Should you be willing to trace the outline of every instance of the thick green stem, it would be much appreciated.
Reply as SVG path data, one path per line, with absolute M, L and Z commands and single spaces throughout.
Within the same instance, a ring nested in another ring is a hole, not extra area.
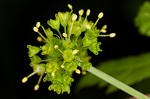
M 97 69 L 92 66 L 91 67 L 88 71 L 94 75 L 100 78 L 109 83 L 123 91 L 138 99 L 150 99 L 150 98 L 136 90 L 125 84 L 116 79 L 101 71 Z

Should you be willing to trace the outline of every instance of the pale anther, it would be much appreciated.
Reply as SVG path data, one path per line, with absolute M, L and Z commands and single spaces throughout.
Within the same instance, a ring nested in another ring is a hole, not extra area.
M 72 10 L 72 5 L 70 4 L 68 4 L 68 8 Z
M 90 9 L 88 9 L 86 13 L 86 16 L 89 16 L 90 14 Z
M 41 22 L 37 22 L 36 25 L 37 28 L 39 28 L 41 24 L 39 23 Z
M 39 84 L 37 84 L 34 86 L 34 90 L 37 91 L 39 88 Z
M 73 14 L 72 17 L 72 21 L 75 21 L 77 19 L 77 15 L 75 14 Z
M 99 30 L 103 33 L 104 33 L 108 32 L 104 29 Z
M 112 33 L 108 36 L 113 37 L 117 36 L 116 35 L 116 33 Z
M 78 53 L 79 50 L 73 50 L 72 54 L 74 54 L 74 55 Z
M 101 28 L 103 29 L 107 29 L 107 25 L 105 25 Z
M 100 12 L 98 15 L 98 18 L 102 18 L 104 14 L 102 13 L 104 12 Z
M 57 48 L 60 46 L 56 45 L 54 47 L 55 49 L 59 49 Z
M 80 10 L 79 11 L 79 15 L 82 16 L 84 12 L 84 10 L 82 9 Z
M 22 79 L 22 83 L 23 83 L 27 82 L 28 78 L 29 77 L 25 77 Z
M 37 41 L 42 42 L 43 40 L 39 35 L 37 38 Z
M 52 72 L 51 76 L 54 77 L 55 76 L 55 72 Z
M 33 27 L 33 30 L 36 32 L 38 32 L 38 28 L 37 27 Z
M 87 29 L 91 29 L 91 27 L 88 23 L 86 26 Z
M 62 63 L 61 68 L 64 68 L 64 65 Z
M 82 72 L 78 69 L 76 69 L 76 73 L 79 74 Z
M 65 33 L 61 34 L 63 35 L 63 37 L 67 38 L 67 34 Z

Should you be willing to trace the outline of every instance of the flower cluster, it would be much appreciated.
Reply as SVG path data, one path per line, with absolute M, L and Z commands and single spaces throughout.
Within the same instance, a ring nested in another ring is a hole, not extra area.
M 70 88 L 71 84 L 74 80 L 72 76 L 74 72 L 78 74 L 83 73 L 93 65 L 90 62 L 90 58 L 91 58 L 88 54 L 88 50 L 92 52 L 96 55 L 98 55 L 100 51 L 102 51 L 100 48 L 101 42 L 98 42 L 98 37 L 107 37 L 105 36 L 114 37 L 116 33 L 106 34 L 102 34 L 107 32 L 106 31 L 107 25 L 105 25 L 100 29 L 99 30 L 96 26 L 98 21 L 103 17 L 103 13 L 101 11 L 98 15 L 98 20 L 97 18 L 96 22 L 88 21 L 87 17 L 90 15 L 90 9 L 87 10 L 85 18 L 81 15 L 85 14 L 83 9 L 79 10 L 79 14 L 77 17 L 77 14 L 73 13 L 73 11 L 72 7 L 69 3 L 68 6 L 71 11 L 69 12 L 58 12 L 55 16 L 55 20 L 51 19 L 47 21 L 47 22 L 50 27 L 46 29 L 39 23 L 41 22 L 37 22 L 35 27 L 32 29 L 40 35 L 37 39 L 40 43 L 41 41 L 43 45 L 38 47 L 38 46 L 27 45 L 27 47 L 29 51 L 28 53 L 31 61 L 30 65 L 33 69 L 33 73 L 32 73 L 26 77 L 23 78 L 22 81 L 24 84 L 28 79 L 28 78 L 35 74 L 37 74 L 40 76 L 37 84 L 35 85 L 34 90 L 38 90 L 39 88 L 39 84 L 41 80 L 43 75 L 46 75 L 43 79 L 44 82 L 48 81 L 52 82 L 48 88 L 49 90 L 53 90 L 59 94 L 65 92 L 70 93 Z M 39 31 L 40 27 L 44 32 L 45 34 L 40 33 Z M 58 33 L 53 33 L 56 32 Z

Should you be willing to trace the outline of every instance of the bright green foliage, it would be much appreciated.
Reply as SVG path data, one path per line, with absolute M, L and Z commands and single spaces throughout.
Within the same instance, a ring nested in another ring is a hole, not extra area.
M 138 13 L 135 19 L 135 23 L 138 28 L 140 33 L 143 35 L 150 36 L 150 2 L 149 1 L 145 1 L 147 2 L 144 2 L 140 8 Z
M 108 60 L 110 61 L 103 62 L 99 64 L 97 68 L 101 70 L 122 82 L 123 82 L 128 85 L 132 85 L 138 82 L 142 81 L 142 80 L 150 77 L 150 60 L 149 62 L 150 53 L 146 53 L 136 56 L 131 56 L 120 59 Z M 85 87 L 88 87 L 96 85 L 100 87 L 108 86 L 107 93 L 111 93 L 119 89 L 111 85 L 108 85 L 108 83 L 102 80 L 97 78 L 91 74 L 87 74 L 87 75 L 82 77 L 78 84 L 78 90 Z
M 33 30 L 38 33 L 41 37 L 43 46 L 35 46 L 29 45 L 26 47 L 30 50 L 29 51 L 28 53 L 31 60 L 30 64 L 34 71 L 33 73 L 26 77 L 22 80 L 23 83 L 27 81 L 28 78 L 32 75 L 36 73 L 40 75 L 40 77 L 38 83 L 35 87 L 35 90 L 38 90 L 39 84 L 40 81 L 42 76 L 45 75 L 44 80 L 44 82 L 49 81 L 51 82 L 49 87 L 48 88 L 49 90 L 53 90 L 57 93 L 60 94 L 65 92 L 70 93 L 70 88 L 71 84 L 74 80 L 71 75 L 75 72 L 80 75 L 80 72 L 85 71 L 91 67 L 93 65 L 89 62 L 91 58 L 88 54 L 88 50 L 92 52 L 96 55 L 98 55 L 101 50 L 100 47 L 101 42 L 98 42 L 98 37 L 102 34 L 101 29 L 97 29 L 96 25 L 98 21 L 97 20 L 95 24 L 91 21 L 88 21 L 87 17 L 90 13 L 89 9 L 87 10 L 86 17 L 82 17 L 84 11 L 81 9 L 79 12 L 79 17 L 75 14 L 73 12 L 71 5 L 68 5 L 72 12 L 59 12 L 55 15 L 55 19 L 51 19 L 47 21 L 47 22 L 50 27 L 46 30 L 38 21 L 37 23 Z M 45 34 L 43 36 L 43 34 L 39 32 L 40 27 L 42 28 Z M 101 14 L 99 18 L 98 19 L 102 18 L 102 11 Z M 104 32 L 106 28 L 102 28 Z M 106 35 L 102 35 L 103 36 L 111 36 L 104 34 Z M 53 32 L 52 31 L 52 30 L 57 30 Z M 63 29 L 59 28 L 63 27 Z

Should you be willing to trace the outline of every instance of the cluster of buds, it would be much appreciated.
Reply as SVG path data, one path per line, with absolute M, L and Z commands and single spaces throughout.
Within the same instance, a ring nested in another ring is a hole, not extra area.
M 100 18 L 101 19 L 104 15 L 101 11 L 98 15 L 98 20 L 97 18 L 96 22 L 88 21 L 88 18 L 87 18 L 90 14 L 90 9 L 87 10 L 85 18 L 83 17 L 84 11 L 83 9 L 79 10 L 79 17 L 77 14 L 73 13 L 73 8 L 69 3 L 68 6 L 71 11 L 69 12 L 58 12 L 55 16 L 55 20 L 51 19 L 47 21 L 47 22 L 50 27 L 46 29 L 38 22 L 37 23 L 33 30 L 38 33 L 40 37 L 36 39 L 44 45 L 40 46 L 35 46 L 29 45 L 26 47 L 30 50 L 29 51 L 28 53 L 31 61 L 30 65 L 33 69 L 33 73 L 32 73 L 28 76 L 23 78 L 22 81 L 24 84 L 28 79 L 28 78 L 36 74 L 40 75 L 38 82 L 33 89 L 38 90 L 39 88 L 39 83 L 40 83 L 43 76 L 44 74 L 45 76 L 43 79 L 44 82 L 48 81 L 52 82 L 48 88 L 49 90 L 53 90 L 59 94 L 65 92 L 70 93 L 70 88 L 71 84 L 74 80 L 72 76 L 74 74 L 72 73 L 82 74 L 86 74 L 86 70 L 90 68 L 92 65 L 90 62 L 91 57 L 88 54 L 88 50 L 92 52 L 96 55 L 98 55 L 100 51 L 102 51 L 100 48 L 101 42 L 98 42 L 98 37 L 107 37 L 105 36 L 114 37 L 116 33 L 104 34 L 106 31 L 107 25 L 105 25 L 100 29 L 99 30 L 96 26 Z M 43 36 L 43 34 L 39 32 L 39 27 L 40 29 L 41 27 L 45 34 Z M 57 33 L 55 33 L 51 30 L 56 30 Z M 63 29 L 60 29 L 62 25 Z M 63 30 L 65 31 L 60 31 Z

